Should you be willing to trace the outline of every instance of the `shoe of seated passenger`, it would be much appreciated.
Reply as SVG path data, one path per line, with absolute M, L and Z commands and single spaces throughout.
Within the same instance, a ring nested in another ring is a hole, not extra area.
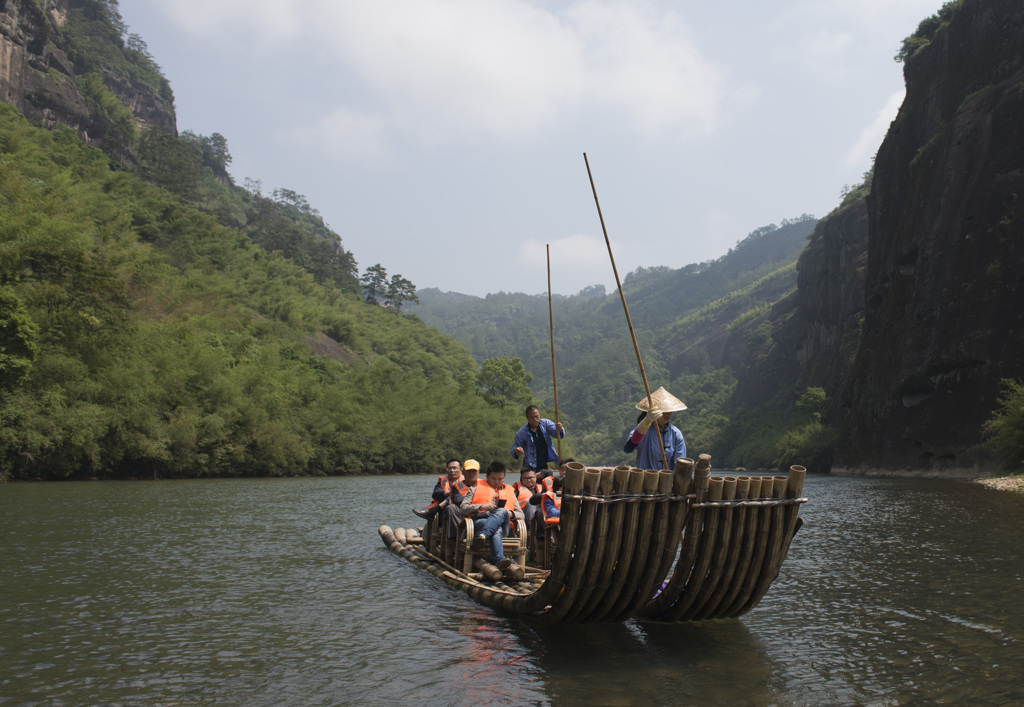
M 504 558 L 497 563 L 497 568 L 505 573 L 510 569 L 513 564 L 511 558 Z
M 486 536 L 481 533 L 481 534 L 476 535 L 472 542 L 471 547 L 471 551 L 476 552 L 485 551 L 488 547 L 488 542 Z
M 413 509 L 413 513 L 417 516 L 423 519 L 428 520 L 432 518 L 433 514 L 427 510 L 419 509 Z

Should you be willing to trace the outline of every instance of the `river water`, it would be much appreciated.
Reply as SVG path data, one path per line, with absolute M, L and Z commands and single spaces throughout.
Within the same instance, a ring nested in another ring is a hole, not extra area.
M 419 524 L 409 510 L 426 500 L 433 477 L 0 484 L 0 704 L 263 705 L 533 705 L 797 705 L 1018 704 L 1024 702 L 1024 613 L 1020 610 L 1024 556 L 1024 497 L 957 482 L 809 476 L 805 487 L 804 524 L 774 585 L 758 607 L 742 618 L 671 626 L 646 622 L 537 628 L 517 617 L 500 616 L 385 550 L 376 527 Z

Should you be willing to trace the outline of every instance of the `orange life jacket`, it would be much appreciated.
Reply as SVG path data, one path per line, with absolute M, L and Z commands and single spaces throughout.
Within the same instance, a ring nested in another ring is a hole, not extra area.
M 552 525 L 559 524 L 560 516 L 555 516 L 549 517 L 547 513 L 547 509 L 544 502 L 544 497 L 541 500 L 541 507 L 545 522 L 548 525 Z M 557 495 L 552 491 L 547 491 L 542 495 L 545 497 L 551 498 L 556 509 L 560 511 L 561 503 L 561 497 Z
M 451 493 L 451 489 L 446 475 L 440 477 L 439 475 L 437 483 L 442 485 L 442 487 L 446 495 L 450 497 Z M 438 507 L 441 502 L 432 499 L 431 503 L 427 506 L 425 510 L 430 510 Z
M 524 486 L 520 482 L 516 482 L 512 485 L 513 490 L 517 497 L 521 508 L 524 507 L 535 492 Z
M 496 491 L 485 481 L 480 481 L 477 485 L 471 503 L 475 505 L 484 505 L 493 503 L 498 499 L 505 499 L 505 503 L 503 507 L 511 513 L 514 510 L 516 497 L 513 490 L 512 486 L 504 483 L 501 489 Z
M 541 492 L 546 492 L 553 491 L 554 476 L 548 476 L 541 480 L 538 485 Z
M 469 494 L 470 488 L 464 484 L 463 480 L 461 479 L 452 486 L 450 493 L 450 498 L 454 504 L 454 496 L 459 495 L 464 497 Z

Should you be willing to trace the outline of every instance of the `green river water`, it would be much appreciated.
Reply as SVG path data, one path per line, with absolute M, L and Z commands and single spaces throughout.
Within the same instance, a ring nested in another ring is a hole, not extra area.
M 759 606 L 743 618 L 672 626 L 643 622 L 537 628 L 523 619 L 498 615 L 388 552 L 376 533 L 379 525 L 418 526 L 410 508 L 424 504 L 435 477 L 0 484 L 0 705 L 803 705 L 1024 704 L 1024 612 L 1020 611 L 1024 560 L 1024 497 L 965 483 L 810 476 L 805 487 L 804 523 L 778 579 Z

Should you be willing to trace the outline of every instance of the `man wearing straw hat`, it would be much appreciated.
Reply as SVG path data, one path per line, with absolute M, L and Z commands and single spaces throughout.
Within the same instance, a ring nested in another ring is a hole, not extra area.
M 673 469 L 676 459 L 686 456 L 685 440 L 679 429 L 670 423 L 671 413 L 688 409 L 685 404 L 662 387 L 651 394 L 653 407 L 646 396 L 635 407 L 643 412 L 625 444 L 624 451 L 630 453 L 637 449 L 636 467 L 643 469 L 665 469 L 657 432 L 648 433 L 652 425 L 657 422 L 664 448 L 664 458 L 668 461 L 669 469 Z
M 517 459 L 525 456 L 524 464 L 535 469 L 546 469 L 548 462 L 560 463 L 551 438 L 555 435 L 559 438 L 564 438 L 565 430 L 561 423 L 556 423 L 547 418 L 542 419 L 538 407 L 531 404 L 525 411 L 527 423 L 520 428 L 515 435 L 510 451 L 513 457 Z

